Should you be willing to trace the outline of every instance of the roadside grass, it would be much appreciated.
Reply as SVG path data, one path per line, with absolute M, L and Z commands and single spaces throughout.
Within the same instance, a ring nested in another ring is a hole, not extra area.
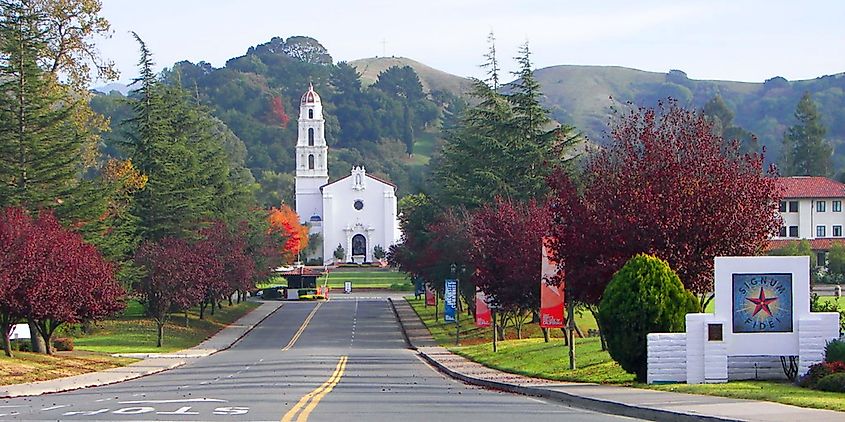
M 345 270 L 341 271 L 335 270 L 328 274 L 329 277 L 323 276 L 317 279 L 317 285 L 322 286 L 327 279 L 328 281 L 328 286 L 333 289 L 343 289 L 345 281 L 351 281 L 353 288 L 373 288 L 388 289 L 404 291 L 412 291 L 413 289 L 410 278 L 404 273 L 393 271 L 357 271 Z M 282 285 L 286 285 L 287 282 L 284 277 L 276 276 L 256 285 L 256 288 L 260 289 Z
M 57 352 L 53 355 L 49 355 L 26 352 L 13 352 L 15 358 L 9 358 L 4 355 L 0 354 L 0 385 L 8 385 L 41 381 L 76 375 L 123 366 L 137 361 L 137 359 L 121 358 L 113 357 L 109 355 L 89 352 L 74 351 L 72 352 Z
M 210 315 L 210 310 L 206 309 L 205 319 L 200 321 L 198 308 L 189 309 L 187 325 L 184 312 L 172 314 L 169 322 L 165 325 L 163 345 L 160 349 L 156 347 L 156 325 L 154 321 L 144 316 L 141 304 L 136 301 L 129 301 L 124 315 L 117 318 L 99 322 L 91 334 L 79 334 L 74 336 L 74 349 L 106 353 L 165 353 L 181 350 L 195 346 L 258 306 L 258 303 L 246 301 L 229 307 L 224 303 L 223 307 L 215 311 L 215 315 Z
M 638 384 L 637 386 L 656 390 L 717 396 L 733 398 L 769 401 L 804 407 L 841 411 L 845 411 L 845 393 L 826 392 L 799 387 L 785 381 L 781 382 L 773 381 L 733 381 L 723 384 L 678 384 L 652 385 Z
M 522 375 L 560 381 L 619 384 L 633 387 L 683 393 L 710 395 L 732 398 L 768 401 L 804 407 L 841 411 L 845 411 L 845 394 L 818 391 L 799 387 L 785 381 L 733 381 L 722 384 L 675 384 L 649 385 L 635 382 L 633 375 L 626 373 L 605 351 L 601 351 L 599 339 L 594 336 L 576 340 L 576 371 L 568 370 L 568 351 L 560 338 L 560 331 L 551 331 L 553 338 L 546 344 L 536 324 L 526 324 L 523 330 L 523 340 L 516 340 L 512 329 L 508 329 L 507 340 L 498 342 L 498 352 L 492 352 L 490 329 L 480 329 L 475 327 L 470 317 L 462 315 L 461 346 L 454 346 L 455 332 L 454 324 L 442 322 L 442 302 L 438 303 L 439 321 L 435 321 L 434 307 L 425 307 L 423 301 L 408 296 L 408 300 L 426 325 L 437 343 L 457 354 L 491 368 Z M 594 326 L 595 322 L 590 312 L 576 315 L 576 323 L 584 331 Z M 714 306 L 712 301 L 707 308 L 707 312 L 713 312 Z M 822 297 L 823 301 L 835 301 L 834 297 Z

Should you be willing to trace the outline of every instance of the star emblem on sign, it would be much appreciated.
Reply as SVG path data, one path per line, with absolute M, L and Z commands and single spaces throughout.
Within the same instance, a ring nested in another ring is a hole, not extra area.
M 746 301 L 747 300 L 755 305 L 755 308 L 753 312 L 752 316 L 756 316 L 761 310 L 768 314 L 770 316 L 772 316 L 772 313 L 769 307 L 769 304 L 777 300 L 777 297 L 766 297 L 764 290 L 761 286 L 760 291 L 758 298 L 746 297 Z

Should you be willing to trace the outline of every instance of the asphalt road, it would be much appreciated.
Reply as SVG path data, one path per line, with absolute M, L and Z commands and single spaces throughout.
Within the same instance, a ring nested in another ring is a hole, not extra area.
M 324 302 L 292 302 L 286 304 L 230 349 L 166 372 L 113 385 L 27 398 L 0 400 L 0 420 L 155 420 L 380 421 L 481 420 L 485 421 L 550 420 L 598 421 L 631 419 L 586 411 L 539 399 L 476 388 L 451 380 L 428 366 L 406 348 L 390 305 L 386 300 L 357 295 Z

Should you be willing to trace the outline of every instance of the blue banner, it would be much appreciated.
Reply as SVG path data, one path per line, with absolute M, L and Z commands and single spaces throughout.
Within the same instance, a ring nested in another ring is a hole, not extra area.
M 456 322 L 457 302 L 457 280 L 451 279 L 447 279 L 445 282 L 445 287 L 444 300 L 445 304 L 444 309 L 444 321 L 449 322 Z
M 416 296 L 424 295 L 425 291 L 425 283 L 423 278 L 421 277 L 414 277 L 415 293 Z

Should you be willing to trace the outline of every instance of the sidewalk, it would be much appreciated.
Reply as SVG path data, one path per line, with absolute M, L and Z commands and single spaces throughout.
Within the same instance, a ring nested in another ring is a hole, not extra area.
M 800 420 L 818 422 L 845 420 L 845 413 L 799 407 L 769 402 L 725 398 L 712 396 L 665 392 L 627 387 L 582 383 L 565 383 L 511 374 L 488 368 L 452 353 L 440 346 L 422 345 L 433 343 L 430 334 L 408 331 L 409 342 L 414 345 L 422 358 L 449 376 L 470 384 L 516 393 L 556 400 L 572 406 L 601 412 L 651 420 L 668 421 L 756 421 L 783 422 Z M 403 327 L 417 327 L 423 323 L 406 301 L 396 301 L 395 306 Z
M 204 357 L 229 348 L 261 322 L 282 306 L 282 302 L 264 302 L 264 303 L 200 344 L 192 348 L 176 352 L 164 354 L 155 353 L 145 354 L 119 354 L 119 356 L 139 358 L 144 360 L 126 366 L 95 372 L 45 381 L 4 386 L 0 386 L 0 398 L 4 398 L 39 395 L 47 393 L 53 393 L 116 383 L 153 374 L 181 366 L 193 359 Z

